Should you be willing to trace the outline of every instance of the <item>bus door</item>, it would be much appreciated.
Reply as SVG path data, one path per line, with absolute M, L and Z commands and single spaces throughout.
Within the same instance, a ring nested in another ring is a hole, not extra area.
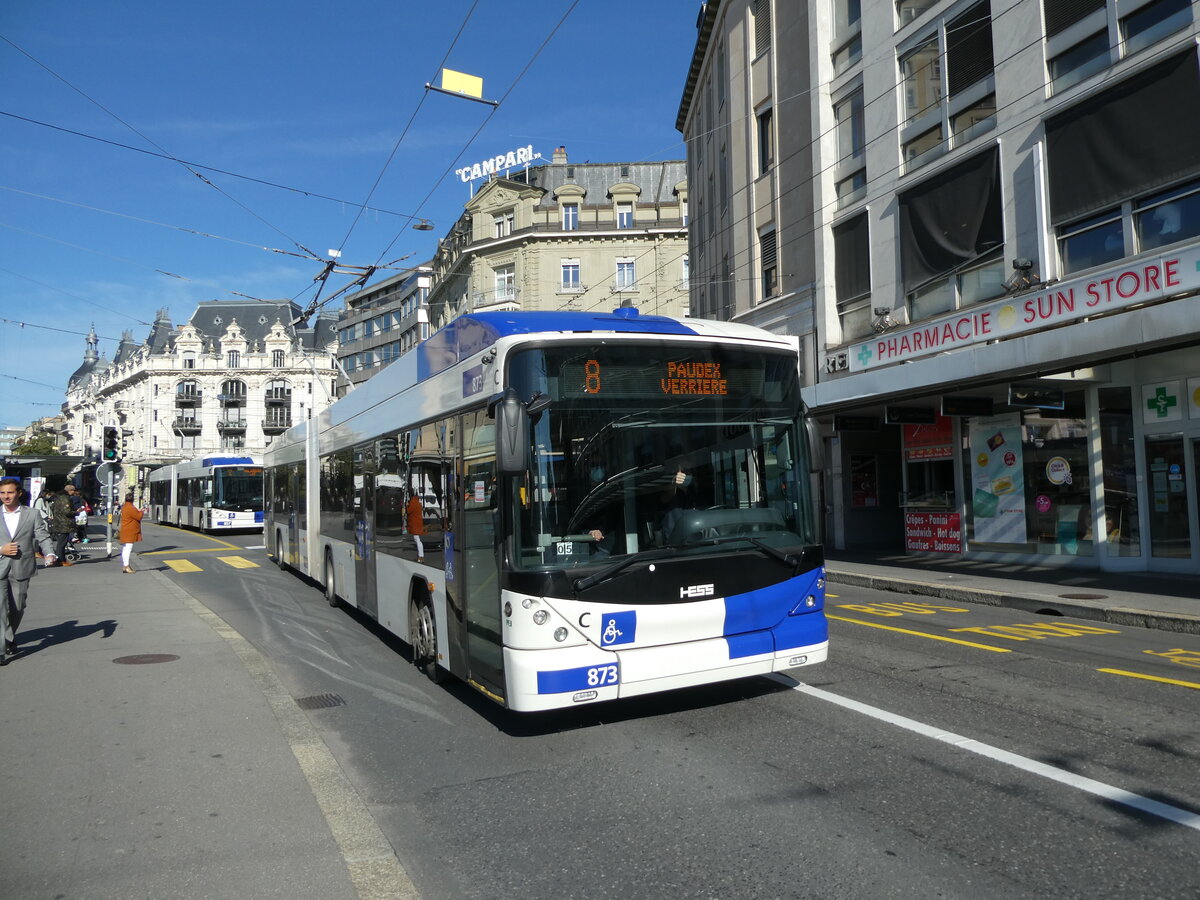
M 472 678 L 502 693 L 504 689 L 499 574 L 498 570 L 499 494 L 496 474 L 494 423 L 483 409 L 464 414 L 461 448 L 461 475 L 458 494 L 462 512 L 458 519 L 461 534 L 457 537 L 462 553 L 459 575 L 467 629 L 468 664 Z
M 376 524 L 375 515 L 376 473 L 374 444 L 367 444 L 355 449 L 353 464 L 355 545 L 356 591 L 356 607 L 374 618 L 378 619 L 378 607 L 376 590 L 375 539 Z

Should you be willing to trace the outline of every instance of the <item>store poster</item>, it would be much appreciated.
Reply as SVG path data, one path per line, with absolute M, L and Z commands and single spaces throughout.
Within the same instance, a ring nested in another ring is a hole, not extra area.
M 969 430 L 974 538 L 977 542 L 1022 544 L 1027 542 L 1023 457 L 1021 437 L 1020 413 L 971 419 Z

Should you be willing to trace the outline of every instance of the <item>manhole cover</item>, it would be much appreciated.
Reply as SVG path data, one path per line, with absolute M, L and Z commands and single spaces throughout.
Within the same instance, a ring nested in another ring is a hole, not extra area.
M 308 710 L 337 707 L 345 704 L 345 699 L 334 693 L 326 693 L 296 699 L 296 703 L 301 709 Z
M 1093 600 L 1106 599 L 1107 595 L 1092 593 L 1066 593 L 1059 595 L 1061 597 L 1059 598 L 1073 600 Z
M 137 654 L 117 658 L 112 661 L 115 663 L 125 665 L 143 665 L 169 662 L 178 660 L 180 656 L 172 654 Z

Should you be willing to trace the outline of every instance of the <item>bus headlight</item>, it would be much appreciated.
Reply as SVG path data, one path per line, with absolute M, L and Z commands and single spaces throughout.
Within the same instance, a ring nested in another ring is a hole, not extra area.
M 553 637 L 557 642 L 561 642 L 565 641 L 568 635 L 568 631 L 565 627 L 559 626 L 554 632 Z
M 534 623 L 538 625 L 544 625 L 549 618 L 549 612 L 545 610 L 538 610 L 532 616 Z
M 815 596 L 811 594 L 806 597 L 805 602 L 806 607 L 812 608 L 816 606 L 816 600 Z

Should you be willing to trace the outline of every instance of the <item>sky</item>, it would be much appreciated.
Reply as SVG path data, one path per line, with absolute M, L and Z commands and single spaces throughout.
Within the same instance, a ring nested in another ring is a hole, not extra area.
M 19 427 L 60 410 L 67 380 L 82 362 L 87 331 L 94 326 L 102 353 L 111 359 L 124 330 L 142 343 L 158 310 L 166 307 L 177 327 L 204 301 L 248 297 L 311 302 L 327 251 L 340 248 L 344 266 L 387 265 L 372 282 L 427 259 L 471 195 L 453 170 L 529 144 L 547 159 L 560 144 L 573 162 L 635 162 L 685 158 L 685 148 L 675 122 L 695 40 L 699 0 L 390 0 L 344 0 L 336 4 L 306 0 L 201 0 L 189 4 L 142 0 L 0 3 L 0 426 Z M 498 108 L 429 91 L 442 66 L 482 77 L 484 98 L 501 101 Z M 334 274 L 321 299 L 350 282 L 354 276 Z M 422 218 L 434 224 L 431 232 L 411 229 Z

